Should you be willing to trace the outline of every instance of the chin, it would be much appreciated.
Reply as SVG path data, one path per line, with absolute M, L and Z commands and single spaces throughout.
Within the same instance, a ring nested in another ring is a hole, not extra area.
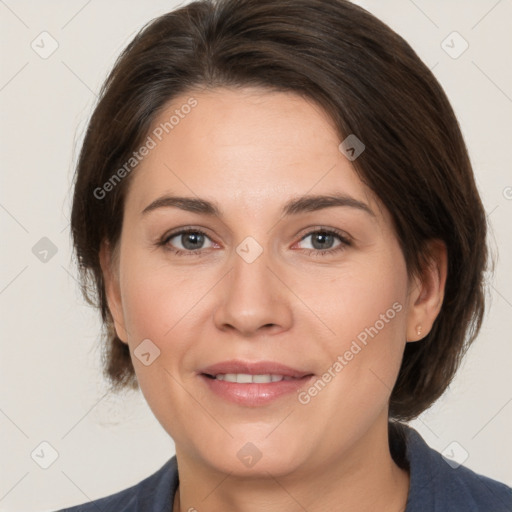
M 199 454 L 205 463 L 220 472 L 233 476 L 261 478 L 268 479 L 269 474 L 275 477 L 282 476 L 295 472 L 301 465 L 306 464 L 304 450 L 300 448 L 303 444 L 298 442 L 296 447 L 290 443 L 273 442 L 268 439 L 249 441 L 246 434 L 243 439 L 232 439 L 222 446 L 210 447 L 206 452 Z

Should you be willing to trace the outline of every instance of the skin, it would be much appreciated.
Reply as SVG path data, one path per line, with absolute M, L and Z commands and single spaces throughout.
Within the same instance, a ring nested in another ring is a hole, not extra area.
M 428 333 L 442 304 L 446 274 L 446 251 L 441 243 L 433 243 L 435 263 L 420 276 L 410 279 L 387 209 L 356 175 L 350 161 L 337 149 L 341 140 L 327 115 L 313 102 L 294 94 L 254 88 L 195 90 L 174 99 L 154 122 L 154 127 L 165 121 L 192 95 L 199 104 L 148 154 L 134 172 L 126 199 L 122 233 L 116 249 L 104 244 L 100 253 L 109 303 L 119 338 L 129 345 L 140 388 L 157 419 L 175 441 L 180 479 L 174 510 L 301 511 L 349 510 L 354 512 L 376 510 L 395 512 L 405 509 L 410 476 L 396 465 L 390 455 L 387 438 L 388 404 L 406 342 L 418 341 Z M 395 302 L 403 307 L 308 404 L 301 404 L 293 393 L 261 407 L 235 405 L 211 393 L 197 373 L 200 368 L 229 359 L 272 360 L 322 376 L 365 328 L 373 325 Z M 345 194 L 367 204 L 373 215 L 355 207 L 339 206 L 282 217 L 281 208 L 287 200 L 308 194 Z M 149 203 L 166 194 L 204 198 L 218 204 L 222 217 L 184 211 L 175 207 L 162 207 L 141 215 Z M 158 246 L 164 235 L 191 226 L 207 234 L 198 256 L 183 248 L 190 238 L 177 236 Z M 342 242 L 335 237 L 315 254 L 311 254 L 319 228 L 340 230 L 351 242 L 335 253 Z M 149 339 L 160 349 L 160 356 L 147 367 L 132 354 L 143 339 Z M 264 252 L 253 262 L 248 264 L 235 250 L 248 235 L 256 240 Z M 245 467 L 236 454 L 249 441 L 263 454 L 252 468 Z M 186 254 L 177 256 L 170 248 L 182 249 Z

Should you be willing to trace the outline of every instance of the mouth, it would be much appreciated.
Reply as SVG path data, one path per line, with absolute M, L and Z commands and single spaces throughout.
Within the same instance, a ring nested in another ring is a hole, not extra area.
M 298 378 L 275 374 L 247 374 L 241 373 L 237 374 L 232 373 L 228 374 L 216 374 L 218 375 L 202 374 L 206 377 L 211 379 L 242 384 L 249 384 L 253 383 L 262 384 L 266 384 L 274 382 L 299 380 Z
M 278 363 L 266 361 L 252 362 L 247 362 L 232 360 L 210 366 L 199 371 L 198 374 L 212 392 L 223 399 L 239 405 L 251 407 L 265 405 L 273 401 L 297 391 L 308 383 L 315 376 L 312 372 L 295 369 Z
M 236 382 L 243 383 L 248 383 L 253 382 L 248 378 L 264 379 L 265 383 L 270 378 L 274 377 L 276 382 L 283 379 L 277 378 L 290 379 L 299 379 L 307 375 L 312 375 L 313 372 L 294 368 L 277 362 L 269 361 L 253 361 L 230 360 L 221 362 L 208 366 L 198 372 L 212 378 L 222 377 L 218 380 L 226 380 L 234 383 L 233 374 L 237 378 Z

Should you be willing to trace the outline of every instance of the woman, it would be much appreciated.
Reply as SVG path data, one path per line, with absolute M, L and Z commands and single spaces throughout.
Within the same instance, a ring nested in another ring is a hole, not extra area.
M 462 355 L 479 330 L 484 310 L 483 274 L 487 259 L 485 215 L 457 120 L 443 90 L 409 45 L 388 27 L 361 8 L 343 0 L 205 0 L 192 3 L 150 22 L 123 52 L 105 84 L 88 128 L 78 164 L 72 215 L 72 231 L 86 294 L 92 283 L 106 329 L 106 373 L 116 388 L 139 387 L 158 420 L 176 443 L 176 454 L 157 472 L 135 486 L 105 498 L 67 510 L 196 511 L 425 511 L 512 510 L 511 488 L 461 467 L 454 468 L 402 422 L 416 417 L 442 395 L 454 375 Z

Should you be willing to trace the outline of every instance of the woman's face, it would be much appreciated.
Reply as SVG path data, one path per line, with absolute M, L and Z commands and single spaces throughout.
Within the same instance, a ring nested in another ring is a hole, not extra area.
M 315 467 L 348 454 L 370 431 L 387 423 L 388 400 L 399 370 L 406 338 L 414 327 L 413 304 L 418 295 L 408 280 L 404 259 L 393 230 L 390 215 L 354 172 L 350 160 L 338 149 L 341 142 L 327 116 L 315 104 L 291 93 L 279 93 L 256 89 L 218 89 L 179 96 L 161 113 L 152 128 L 147 154 L 135 169 L 126 199 L 121 239 L 113 279 L 107 277 L 109 301 L 119 337 L 128 343 L 140 388 L 156 417 L 175 442 L 178 453 L 226 473 L 278 475 Z M 288 372 L 271 364 L 286 365 L 294 378 L 278 381 L 261 375 L 282 375 Z M 221 380 L 204 375 L 245 374 Z M 172 201 L 172 197 L 186 197 L 189 201 Z M 241 366 L 221 366 L 237 360 Z M 339 197 L 330 202 L 319 196 Z

